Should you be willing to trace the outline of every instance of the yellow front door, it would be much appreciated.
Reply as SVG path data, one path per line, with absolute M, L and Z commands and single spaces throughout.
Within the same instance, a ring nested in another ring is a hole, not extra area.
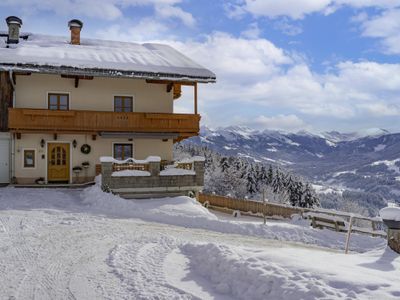
M 48 182 L 68 182 L 70 177 L 70 145 L 65 143 L 48 143 Z

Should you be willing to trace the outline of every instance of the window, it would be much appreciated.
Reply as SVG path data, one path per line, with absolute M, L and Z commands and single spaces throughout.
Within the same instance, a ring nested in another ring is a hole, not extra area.
M 68 162 L 67 159 L 67 151 L 65 147 L 61 146 L 57 146 L 53 148 L 50 154 L 50 165 L 55 166 L 66 166 Z
M 132 148 L 132 144 L 114 144 L 113 154 L 115 159 L 120 160 L 125 160 L 129 158 L 132 158 L 133 153 Z
M 133 110 L 133 97 L 123 96 L 115 96 L 114 99 L 114 111 L 117 112 L 132 112 Z
M 24 168 L 34 168 L 35 166 L 35 150 L 24 150 L 23 153 L 23 164 Z
M 48 96 L 48 108 L 51 110 L 69 110 L 69 95 L 67 94 L 63 94 L 49 93 Z

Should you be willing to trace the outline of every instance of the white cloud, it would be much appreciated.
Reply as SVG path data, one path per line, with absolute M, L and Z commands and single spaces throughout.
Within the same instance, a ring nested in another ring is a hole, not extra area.
M 256 22 L 252 22 L 247 29 L 241 32 L 241 36 L 245 37 L 246 38 L 252 39 L 256 39 L 260 37 L 261 33 L 261 31 Z
M 362 36 L 369 37 L 378 38 L 382 40 L 382 47 L 381 51 L 388 54 L 400 54 L 400 15 L 400 0 L 293 0 L 244 0 L 235 4 L 226 5 L 227 16 L 233 18 L 241 18 L 244 14 L 248 13 L 256 17 L 265 17 L 273 19 L 280 18 L 274 24 L 275 29 L 277 29 L 288 35 L 296 35 L 302 32 L 302 28 L 292 23 L 295 20 L 300 20 L 311 14 L 318 13 L 327 15 L 333 13 L 343 7 L 350 7 L 356 9 L 373 8 L 377 9 L 371 17 L 365 12 L 361 12 L 351 18 L 352 21 L 361 24 Z
M 173 40 L 174 36 L 169 36 L 169 32 L 166 26 L 162 23 L 155 20 L 151 18 L 142 18 L 135 26 L 124 27 L 118 24 L 112 25 L 104 29 L 96 31 L 96 36 L 102 39 L 111 40 L 125 41 L 132 42 L 144 42 L 148 41 L 152 39 L 158 39 L 167 37 Z
M 200 42 L 195 41 L 179 42 L 171 42 L 175 47 L 181 50 L 189 56 L 209 67 L 218 74 L 224 75 L 224 80 L 234 82 L 241 82 L 244 84 L 257 81 L 262 76 L 268 76 L 274 73 L 279 72 L 282 65 L 290 64 L 293 60 L 285 52 L 266 39 L 247 39 L 242 37 L 238 38 L 226 33 L 216 32 L 207 36 L 205 40 Z
M 187 26 L 192 27 L 194 26 L 196 22 L 194 18 L 190 13 L 183 11 L 180 7 L 169 5 L 158 5 L 155 7 L 157 16 L 159 16 L 163 18 L 163 19 L 176 18 L 182 21 L 182 23 L 186 25 Z
M 8 7 L 21 9 L 24 14 L 34 14 L 35 12 L 48 11 L 53 12 L 59 15 L 67 15 L 84 16 L 108 20 L 115 20 L 123 16 L 124 9 L 131 7 L 142 6 L 153 6 L 156 12 L 156 16 L 163 18 L 175 18 L 180 20 L 184 24 L 188 26 L 193 26 L 195 21 L 192 15 L 181 8 L 177 6 L 183 0 L 82 0 L 78 1 L 74 0 L 1 0 L 0 7 Z
M 365 110 L 365 111 L 369 112 L 369 114 L 377 117 L 396 116 L 400 116 L 400 105 L 396 104 L 389 104 L 381 102 L 377 103 L 362 104 L 361 103 L 360 108 Z
M 373 109 L 375 103 L 382 103 L 393 109 L 392 103 L 400 102 L 400 64 L 381 64 L 374 62 L 357 62 L 345 61 L 330 67 L 329 71 L 318 73 L 312 72 L 307 62 L 277 47 L 266 39 L 253 39 L 237 38 L 227 34 L 218 32 L 211 35 L 203 42 L 169 42 L 175 47 L 190 57 L 217 73 L 217 84 L 201 86 L 202 98 L 208 103 L 218 103 L 228 105 L 239 105 L 245 109 L 255 106 L 259 107 L 287 109 L 303 115 L 316 116 L 325 116 L 338 119 L 362 118 L 369 116 L 383 116 L 385 111 L 381 108 L 381 113 Z
M 274 28 L 281 31 L 283 33 L 290 36 L 294 36 L 299 34 L 303 31 L 301 27 L 298 25 L 291 24 L 286 18 L 282 18 L 284 19 L 279 20 L 274 23 Z
M 379 15 L 370 18 L 366 17 L 360 20 L 362 29 L 362 35 L 366 37 L 381 38 L 382 40 L 382 52 L 390 54 L 400 54 L 400 9 L 391 9 L 385 11 Z
M 245 122 L 250 126 L 254 127 L 258 129 L 280 130 L 291 131 L 298 131 L 302 129 L 310 128 L 304 121 L 295 115 L 291 114 L 287 115 L 280 114 L 280 115 L 270 117 L 262 115 L 260 115 L 251 121 Z
M 245 11 L 259 17 L 262 16 L 271 18 L 275 18 L 281 16 L 286 16 L 292 19 L 303 19 L 306 15 L 314 13 L 321 13 L 328 14 L 332 13 L 339 8 L 343 6 L 349 6 L 355 8 L 375 7 L 380 8 L 390 8 L 399 6 L 399 0 L 378 0 L 380 1 L 372 0 L 278 0 L 280 1 L 272 0 L 244 0 L 243 4 L 231 5 L 229 10 L 228 16 L 237 16 L 241 14 Z
M 265 16 L 273 18 L 279 16 L 287 16 L 293 19 L 299 19 L 303 18 L 307 14 L 308 14 L 324 10 L 331 4 L 332 0 L 278 0 L 280 1 L 272 0 L 246 0 L 245 3 L 244 9 L 252 14 L 256 16 Z

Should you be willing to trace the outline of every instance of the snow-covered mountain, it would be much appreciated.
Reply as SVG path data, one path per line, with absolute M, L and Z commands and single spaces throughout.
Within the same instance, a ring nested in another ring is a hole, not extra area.
M 244 157 L 254 161 L 280 165 L 297 173 L 316 183 L 334 186 L 354 191 L 361 191 L 377 195 L 380 199 L 400 201 L 400 133 L 390 133 L 385 130 L 379 129 L 368 130 L 363 132 L 345 134 L 337 132 L 332 132 L 317 134 L 307 132 L 289 133 L 277 131 L 259 131 L 240 126 L 213 129 L 202 127 L 200 136 L 189 140 L 186 142 L 205 145 L 223 154 L 227 155 Z

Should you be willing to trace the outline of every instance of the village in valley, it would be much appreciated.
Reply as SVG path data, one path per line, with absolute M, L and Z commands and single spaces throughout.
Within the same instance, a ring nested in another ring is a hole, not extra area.
M 88 12 L 91 1 L 33 1 L 18 13 L 23 1 L 0 3 L 0 97 L 0 299 L 384 299 L 400 299 L 400 138 L 399 115 L 400 75 L 398 33 L 392 36 L 385 26 L 400 28 L 399 3 L 365 4 L 332 0 L 323 5 L 317 1 L 283 1 L 279 4 L 268 0 L 218 1 L 199 7 L 192 1 L 100 1 Z M 322 38 L 313 21 L 338 39 L 322 47 Z M 364 40 L 384 39 L 385 52 Z M 332 26 L 351 14 L 350 20 L 334 30 Z M 366 126 L 391 129 L 356 130 Z M 360 41 L 344 42 L 355 38 L 362 29 Z M 123 27 L 140 18 L 133 28 Z M 333 48 L 324 56 L 329 44 Z

